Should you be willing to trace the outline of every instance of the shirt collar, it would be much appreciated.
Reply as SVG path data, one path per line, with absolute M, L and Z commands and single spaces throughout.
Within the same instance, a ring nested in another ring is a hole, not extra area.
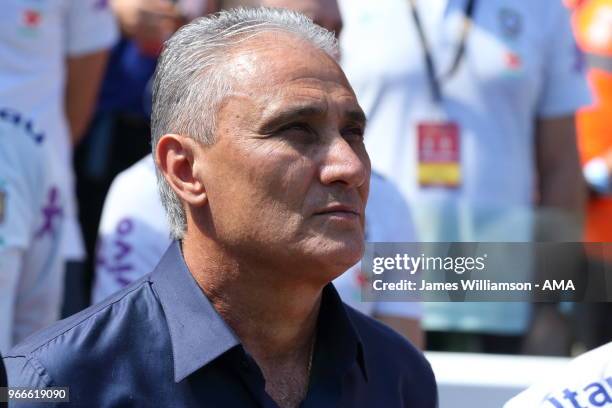
M 179 244 L 176 240 L 170 246 L 151 275 L 151 281 L 161 303 L 169 329 L 173 353 L 175 381 L 179 382 L 200 368 L 206 365 L 240 343 L 238 338 L 213 307 L 189 271 L 184 261 Z
M 346 369 L 357 363 L 364 378 L 367 382 L 367 369 L 364 354 L 364 344 L 351 318 L 351 314 L 347 310 L 348 306 L 344 304 L 334 286 L 330 282 L 323 291 L 318 323 L 315 356 L 313 363 L 313 373 L 315 377 L 325 376 L 324 370 L 329 374 L 341 376 Z
M 175 381 L 179 382 L 241 343 L 239 339 L 214 308 L 189 271 L 181 253 L 180 245 L 176 240 L 170 246 L 151 275 L 150 279 L 161 303 L 169 329 L 172 346 Z M 331 282 L 323 289 L 317 332 L 317 344 L 313 369 L 324 375 L 326 371 L 333 371 L 338 374 L 356 361 L 360 367 L 363 375 L 367 380 L 367 374 L 361 339 L 351 320 L 343 303 Z

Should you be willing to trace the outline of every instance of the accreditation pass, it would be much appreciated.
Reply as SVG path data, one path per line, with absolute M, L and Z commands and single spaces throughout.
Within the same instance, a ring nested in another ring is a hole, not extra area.
M 69 387 L 32 388 L 12 387 L 0 387 L 0 403 L 33 402 L 50 402 L 54 403 L 69 402 Z

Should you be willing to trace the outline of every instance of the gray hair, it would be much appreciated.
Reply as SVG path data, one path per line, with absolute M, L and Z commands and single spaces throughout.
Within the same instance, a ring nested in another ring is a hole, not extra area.
M 165 44 L 154 75 L 152 112 L 151 117 L 152 147 L 154 153 L 161 136 L 171 133 L 185 135 L 205 144 L 214 144 L 213 136 L 216 128 L 216 116 L 219 105 L 232 91 L 231 82 L 222 66 L 233 49 L 241 43 L 261 33 L 273 31 L 286 32 L 306 41 L 336 59 L 338 47 L 334 34 L 315 24 L 304 15 L 287 10 L 264 8 L 238 8 L 197 19 L 178 30 Z M 157 168 L 157 179 L 162 203 L 166 211 L 172 239 L 182 239 L 186 229 L 185 207 Z

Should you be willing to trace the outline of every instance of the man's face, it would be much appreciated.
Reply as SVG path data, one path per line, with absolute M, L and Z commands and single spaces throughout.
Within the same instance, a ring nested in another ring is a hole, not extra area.
M 340 68 L 329 56 L 295 37 L 281 33 L 264 33 L 249 40 L 227 60 L 227 69 L 233 79 L 234 93 L 224 101 L 218 112 L 215 144 L 199 149 L 201 167 L 195 170 L 207 190 L 208 209 L 199 208 L 191 211 L 210 211 L 211 226 L 218 243 L 234 254 L 265 265 L 283 269 L 284 276 L 291 276 L 292 271 L 319 270 L 318 278 L 329 280 L 359 260 L 363 252 L 365 207 L 369 188 L 370 162 L 363 143 L 364 115 L 349 84 Z

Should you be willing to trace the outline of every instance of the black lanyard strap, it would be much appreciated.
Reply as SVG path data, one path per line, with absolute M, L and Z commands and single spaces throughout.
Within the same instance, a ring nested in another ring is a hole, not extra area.
M 427 75 L 431 93 L 435 102 L 439 103 L 442 99 L 441 84 L 436 72 L 436 66 L 431 52 L 431 48 L 426 36 L 424 30 L 416 5 L 416 0 L 409 0 L 413 20 L 422 46 Z M 476 0 L 467 0 L 464 12 L 464 16 L 462 28 L 458 45 L 453 61 L 448 71 L 441 77 L 446 80 L 452 77 L 459 67 L 465 53 L 467 37 L 472 24 L 472 17 L 474 12 Z

